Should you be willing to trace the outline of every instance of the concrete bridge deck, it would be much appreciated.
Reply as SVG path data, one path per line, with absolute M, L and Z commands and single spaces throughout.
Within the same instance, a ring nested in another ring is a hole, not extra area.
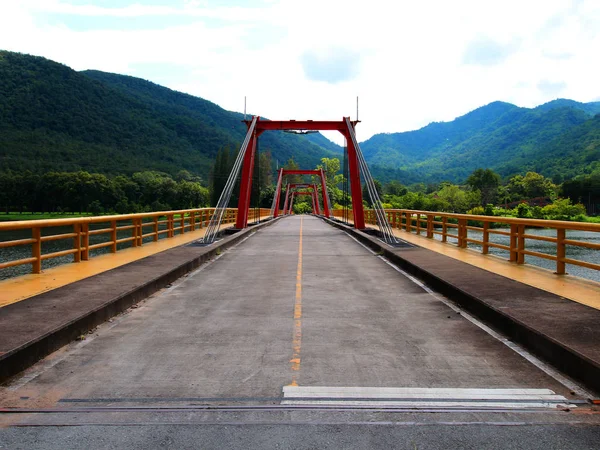
M 190 447 L 244 447 L 337 448 L 346 445 L 410 448 L 499 448 L 515 437 L 519 448 L 593 448 L 600 438 L 600 416 L 587 401 L 588 394 L 557 372 L 523 353 L 509 342 L 396 268 L 343 232 L 314 217 L 293 216 L 264 227 L 203 266 L 87 336 L 44 359 L 0 388 L 0 405 L 6 409 L 0 418 L 10 428 L 0 429 L 0 443 L 10 448 L 85 448 L 100 441 L 106 448 Z M 0 352 L 17 343 L 8 335 L 16 317 L 33 317 L 34 302 L 45 305 L 48 323 L 61 317 L 52 310 L 78 300 L 56 290 L 0 309 Z M 116 280 L 113 287 L 98 288 L 90 297 L 115 294 L 130 274 L 164 270 L 178 259 L 200 252 L 198 247 L 182 247 L 146 259 L 96 277 Z M 90 308 L 91 299 L 80 297 L 98 278 L 79 281 L 80 309 Z M 417 264 L 418 252 L 405 252 Z M 537 306 L 545 299 L 539 297 L 529 299 Z M 69 433 L 61 432 L 63 426 L 74 426 Z M 423 427 L 435 427 L 435 433 L 425 432 Z M 594 335 L 598 330 L 590 328 L 582 331 Z M 464 271 L 457 265 L 446 270 Z

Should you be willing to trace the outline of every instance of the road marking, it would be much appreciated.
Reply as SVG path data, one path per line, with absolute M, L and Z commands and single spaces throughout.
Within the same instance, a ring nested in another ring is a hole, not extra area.
M 541 360 L 519 345 L 505 337 L 480 321 L 470 314 L 457 306 L 444 296 L 434 291 L 428 286 L 416 278 L 400 268 L 384 257 L 378 254 L 352 236 L 347 233 L 345 234 L 361 246 L 374 255 L 377 255 L 379 259 L 423 289 L 435 298 L 456 312 L 460 312 L 461 316 L 491 336 L 505 345 L 542 371 L 576 394 L 584 398 L 589 399 L 594 398 L 593 394 L 574 381 L 561 374 L 560 372 Z
M 294 327 L 292 349 L 293 347 L 293 355 L 291 360 L 292 380 L 289 386 L 298 386 L 297 381 L 298 373 L 300 369 L 301 359 L 300 352 L 301 354 L 302 325 L 301 323 L 302 315 L 302 246 L 303 218 L 301 218 L 299 236 L 298 259 L 296 278 L 296 288 L 294 308 Z
M 282 389 L 284 396 L 281 405 L 313 405 L 378 407 L 387 408 L 447 408 L 468 407 L 514 409 L 529 408 L 576 408 L 574 403 L 548 389 L 514 389 L 426 388 L 358 387 L 286 386 Z

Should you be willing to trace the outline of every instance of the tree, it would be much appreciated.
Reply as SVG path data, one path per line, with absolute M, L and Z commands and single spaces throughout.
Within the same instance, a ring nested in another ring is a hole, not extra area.
M 362 195 L 363 195 L 363 200 L 367 201 L 370 206 L 372 206 L 374 201 L 371 197 L 369 193 L 368 188 L 366 183 L 364 183 Z M 373 183 L 375 187 L 375 189 L 380 199 L 382 197 L 383 189 L 382 185 L 377 179 L 373 179 Z
M 498 196 L 498 189 L 501 180 L 500 176 L 492 170 L 479 168 L 472 173 L 467 180 L 467 184 L 474 190 L 479 190 L 481 194 L 481 204 L 486 205 L 491 203 L 495 203 Z
M 384 194 L 387 194 L 395 196 L 400 196 L 405 195 L 408 191 L 408 189 L 398 181 L 396 180 L 392 180 L 384 185 L 383 190 Z
M 557 186 L 548 178 L 535 172 L 527 172 L 526 176 L 517 175 L 511 178 L 507 186 L 511 194 L 512 200 L 520 200 L 541 197 L 556 197 Z
M 446 185 L 437 193 L 437 197 L 443 202 L 447 203 L 447 212 L 464 213 L 473 207 L 480 204 L 480 198 L 477 191 L 466 191 L 459 188 L 459 186 L 453 185 Z
M 302 179 L 302 175 L 286 175 L 284 181 L 284 183 L 294 184 L 295 183 L 300 183 Z M 290 158 L 286 164 L 284 165 L 284 169 L 287 170 L 299 170 L 299 166 L 298 165 L 293 158 Z
M 338 187 L 344 181 L 344 177 L 342 174 L 338 174 L 341 168 L 341 164 L 339 158 L 321 158 L 321 164 L 317 165 L 316 169 L 323 169 L 325 176 L 328 190 L 330 194 L 332 203 L 341 203 L 344 201 L 343 196 L 343 191 Z M 320 180 L 313 179 L 313 182 L 320 186 L 321 182 Z

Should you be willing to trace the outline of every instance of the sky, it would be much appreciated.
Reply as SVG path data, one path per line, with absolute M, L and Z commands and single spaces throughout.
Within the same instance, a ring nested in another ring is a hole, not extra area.
M 356 120 L 356 103 L 359 96 L 359 120 L 357 135 L 361 142 L 376 133 L 405 131 L 419 128 L 435 121 L 448 121 L 497 99 L 529 108 L 557 98 L 570 98 L 581 102 L 600 101 L 600 0 L 398 0 L 394 1 L 312 0 L 219 0 L 0 0 L 0 49 L 43 56 L 78 70 L 93 69 L 135 76 L 212 101 L 229 110 L 243 112 L 246 96 L 248 113 L 272 119 L 340 120 L 347 115 Z M 341 136 L 327 135 L 340 144 Z

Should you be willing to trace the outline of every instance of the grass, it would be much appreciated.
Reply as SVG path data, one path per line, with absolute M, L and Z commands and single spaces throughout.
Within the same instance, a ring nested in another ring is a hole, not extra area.
M 71 218 L 78 217 L 91 216 L 91 213 L 27 213 L 9 212 L 8 214 L 0 213 L 0 222 L 5 221 L 20 221 L 31 220 L 52 219 Z

